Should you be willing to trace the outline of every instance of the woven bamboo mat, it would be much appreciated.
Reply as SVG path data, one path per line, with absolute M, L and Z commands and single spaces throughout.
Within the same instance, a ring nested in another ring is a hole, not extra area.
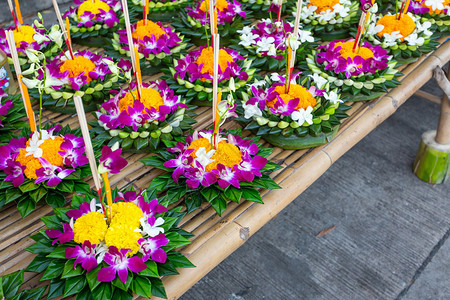
M 450 59 L 450 44 L 446 43 L 434 52 L 421 58 L 416 62 L 400 68 L 404 75 L 401 79 L 402 85 L 379 98 L 368 102 L 353 103 L 348 113 L 350 117 L 343 122 L 337 135 L 329 144 L 317 148 L 293 151 L 276 148 L 269 158 L 284 167 L 271 175 L 283 189 L 269 191 L 261 189 L 264 205 L 246 201 L 239 203 L 230 202 L 227 209 L 220 218 L 211 206 L 204 202 L 201 208 L 186 216 L 181 223 L 182 228 L 195 234 L 190 245 L 180 249 L 197 267 L 179 270 L 181 275 L 171 276 L 163 279 L 169 299 L 176 299 L 240 246 L 253 234 L 266 223 L 274 217 L 317 179 L 343 154 L 397 110 L 408 98 L 432 77 L 432 70 L 437 66 L 444 66 Z M 28 237 L 45 228 L 40 218 L 53 213 L 51 207 L 43 204 L 23 220 L 18 212 L 14 203 L 0 210 L 0 276 L 26 267 L 35 256 L 23 250 L 35 242 Z M 150 154 L 133 154 L 127 153 L 123 155 L 129 162 L 128 166 L 119 174 L 112 176 L 111 185 L 121 188 L 131 185 L 138 189 L 144 189 L 148 187 L 152 179 L 163 172 L 144 165 L 137 160 Z M 43 120 L 69 125 L 73 128 L 78 127 L 78 121 L 75 115 L 66 115 L 45 111 L 43 115 Z M 198 108 L 195 128 L 202 129 L 211 125 L 210 108 Z M 25 273 L 24 285 L 27 289 L 43 285 L 39 280 L 41 276 L 34 273 Z M 232 120 L 223 125 L 227 130 L 240 126 Z M 144 82 L 157 79 L 161 74 L 143 77 Z M 100 50 L 84 47 L 77 47 L 81 50 Z M 94 120 L 89 112 L 87 121 Z M 92 179 L 87 177 L 89 184 L 93 187 Z M 244 136 L 251 133 L 244 131 Z M 265 147 L 273 147 L 266 143 Z

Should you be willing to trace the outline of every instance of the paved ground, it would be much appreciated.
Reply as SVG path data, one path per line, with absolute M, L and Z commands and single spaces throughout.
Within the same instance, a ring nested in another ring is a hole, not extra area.
M 438 105 L 414 96 L 395 114 L 364 139 L 338 161 L 315 183 L 273 220 L 267 224 L 245 244 L 212 271 L 183 296 L 181 300 L 216 299 L 243 300 L 268 299 L 450 299 L 450 242 L 448 238 L 450 231 L 450 182 L 437 186 L 426 184 L 415 177 L 411 171 L 421 134 L 426 130 L 436 128 L 439 109 Z M 335 229 L 323 237 L 315 237 L 319 232 L 334 225 Z M 438 88 L 433 84 L 427 84 L 427 91 L 439 93 Z

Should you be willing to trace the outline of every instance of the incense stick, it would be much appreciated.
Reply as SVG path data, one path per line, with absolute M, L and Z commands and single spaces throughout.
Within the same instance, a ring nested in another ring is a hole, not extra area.
M 15 0 L 15 5 L 17 17 L 19 25 L 23 25 L 23 20 L 20 8 L 20 5 L 18 0 Z
M 22 73 L 18 57 L 14 36 L 12 31 L 8 30 L 6 33 L 6 38 L 8 45 L 10 49 L 11 56 L 14 66 L 20 89 L 25 110 L 29 121 L 30 127 L 33 132 L 36 131 L 36 127 L 34 111 L 32 109 L 31 103 L 29 97 L 27 98 L 28 91 L 23 83 L 22 79 Z
M 14 23 L 17 29 L 19 27 L 17 18 L 16 18 L 13 5 L 11 0 L 7 0 L 10 10 L 11 14 L 13 18 Z
M 279 8 L 277 16 L 277 22 L 280 22 L 281 18 L 282 4 L 283 6 L 283 0 L 279 0 L 279 2 L 278 0 Z
M 295 62 L 296 50 L 292 50 L 292 49 L 289 42 L 289 57 L 288 67 L 287 90 L 288 92 L 290 88 L 290 84 L 294 67 Z M 300 14 L 302 6 L 302 0 L 298 0 L 297 3 L 297 12 L 294 25 L 293 37 L 294 39 L 298 39 L 299 26 L 300 20 Z
M 70 27 L 68 28 L 66 28 L 66 25 L 63 21 L 61 15 L 58 4 L 56 0 L 52 0 L 53 5 L 57 18 L 60 28 L 63 33 L 64 37 L 65 40 L 72 59 L 74 59 L 74 56 L 70 39 L 69 38 L 68 32 L 70 32 Z M 65 27 L 66 29 L 67 30 L 65 32 L 64 29 Z
M 213 82 L 213 103 L 212 107 L 213 119 L 213 133 L 215 133 L 219 121 L 217 117 L 218 99 L 218 74 L 219 62 L 220 40 L 220 36 L 221 35 L 217 34 L 214 37 L 214 45 L 213 50 L 214 55 Z M 214 136 L 213 140 L 213 144 L 215 148 L 216 146 L 216 139 Z
M 96 160 L 94 153 L 92 144 L 85 113 L 81 97 L 77 96 L 74 96 L 74 102 L 77 114 L 79 120 L 79 124 L 81 129 L 86 151 L 86 155 L 89 161 L 90 167 L 92 174 L 94 182 L 95 188 L 101 196 L 101 187 L 100 180 L 98 174 Z

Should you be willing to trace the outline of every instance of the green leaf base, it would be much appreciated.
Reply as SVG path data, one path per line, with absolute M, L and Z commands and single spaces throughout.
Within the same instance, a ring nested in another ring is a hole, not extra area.
M 110 44 L 110 39 L 105 37 L 97 36 L 96 37 L 78 38 L 72 38 L 73 43 L 78 44 L 83 46 L 94 47 L 103 47 L 106 45 Z
M 317 136 L 307 135 L 303 137 L 300 137 L 294 134 L 288 137 L 286 137 L 280 134 L 272 134 L 262 135 L 262 138 L 271 144 L 286 150 L 295 150 L 311 148 L 323 145 L 329 142 L 334 138 L 338 131 L 339 126 L 335 126 L 331 132 L 326 133 L 322 132 Z

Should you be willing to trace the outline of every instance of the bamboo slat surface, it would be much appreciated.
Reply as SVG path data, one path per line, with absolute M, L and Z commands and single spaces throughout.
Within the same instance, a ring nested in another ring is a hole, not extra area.
M 379 98 L 365 103 L 354 103 L 348 113 L 350 117 L 343 122 L 337 135 L 330 143 L 318 148 L 294 151 L 275 148 L 270 159 L 284 167 L 271 175 L 282 188 L 281 190 L 262 190 L 264 205 L 246 201 L 237 204 L 231 201 L 221 218 L 209 204 L 203 204 L 201 208 L 186 216 L 181 223 L 182 228 L 195 234 L 190 245 L 180 249 L 197 267 L 189 269 L 180 269 L 180 275 L 172 276 L 163 279 L 169 299 L 175 299 L 180 296 L 229 255 L 239 247 L 253 234 L 276 215 L 324 173 L 337 159 L 393 113 L 413 94 L 432 77 L 432 70 L 437 66 L 444 66 L 450 59 L 450 43 L 445 43 L 435 52 L 420 58 L 417 62 L 402 67 L 402 85 Z M 35 211 L 23 220 L 13 203 L 0 210 L 0 276 L 26 267 L 35 256 L 23 250 L 35 242 L 28 237 L 45 228 L 40 218 L 52 214 L 52 208 L 46 205 L 38 206 Z M 148 187 L 152 179 L 163 172 L 143 165 L 137 160 L 150 154 L 128 154 L 123 155 L 130 162 L 123 171 L 111 177 L 111 184 L 121 188 L 131 185 L 138 189 L 144 189 Z M 56 122 L 76 128 L 79 123 L 74 115 L 66 115 L 45 111 L 43 115 L 46 122 Z M 211 109 L 198 107 L 195 128 L 201 129 L 211 125 Z M 33 288 L 41 284 L 39 280 L 41 276 L 34 273 L 25 273 L 25 288 Z M 227 129 L 235 128 L 239 126 L 236 122 L 230 121 L 223 126 Z M 159 75 L 144 78 L 144 82 L 157 79 Z M 93 115 L 87 114 L 88 121 L 93 119 Z M 92 179 L 88 178 L 88 182 L 93 186 Z M 264 146 L 272 147 L 266 142 Z M 251 134 L 244 131 L 244 135 Z

